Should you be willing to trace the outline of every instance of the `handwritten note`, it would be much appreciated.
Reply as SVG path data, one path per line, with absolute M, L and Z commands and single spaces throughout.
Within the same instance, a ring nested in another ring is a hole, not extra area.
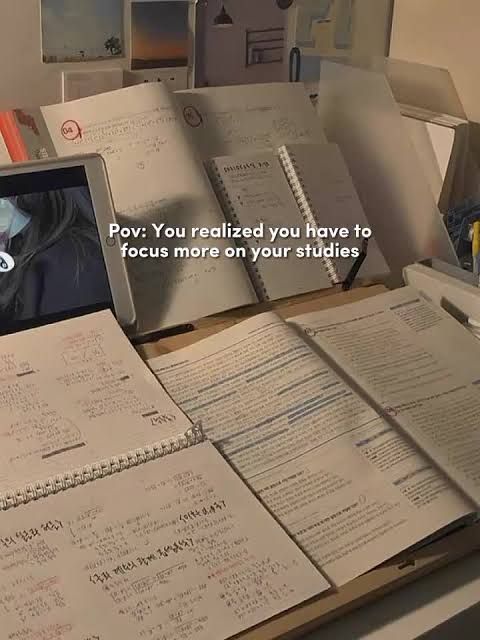
M 209 160 L 214 157 L 256 152 L 275 149 L 284 144 L 313 142 L 322 143 L 327 142 L 318 117 L 308 98 L 303 85 L 286 83 L 272 83 L 244 86 L 233 86 L 217 88 L 206 88 L 177 92 L 178 100 L 184 108 L 185 121 L 204 160 Z M 190 117 L 192 112 L 197 114 L 197 118 Z
M 137 86 L 61 105 L 45 107 L 42 111 L 58 156 L 86 153 L 100 153 L 106 161 L 116 211 L 124 224 L 144 225 L 147 230 L 154 223 L 161 223 L 175 211 L 175 224 L 189 229 L 193 226 L 220 226 L 224 218 L 205 171 L 187 134 L 181 112 L 166 85 L 156 83 Z M 209 258 L 202 261 L 202 269 L 196 260 L 150 259 L 129 261 L 128 267 L 134 284 L 133 291 L 140 333 L 152 332 L 172 325 L 183 324 L 237 306 L 254 302 L 256 298 L 242 261 Z M 143 246 L 162 247 L 162 240 L 150 236 Z M 191 246 L 210 246 L 208 241 L 192 238 Z M 222 250 L 231 244 L 229 240 L 216 240 L 214 244 Z M 168 208 L 157 205 L 168 202 Z M 215 290 L 216 296 L 208 295 Z
M 57 495 L 53 501 L 43 501 L 7 513 L 0 528 L 0 613 L 4 637 L 32 640 L 51 638 L 66 640 L 93 638 L 127 640 L 158 638 L 165 640 L 224 640 L 309 598 L 329 587 L 327 582 L 247 489 L 211 444 L 205 443 L 81 488 L 70 494 Z
M 0 497 L 10 491 L 16 491 L 32 483 L 43 482 L 51 477 L 126 453 L 187 431 L 192 426 L 140 360 L 109 311 L 94 314 L 0 339 Z

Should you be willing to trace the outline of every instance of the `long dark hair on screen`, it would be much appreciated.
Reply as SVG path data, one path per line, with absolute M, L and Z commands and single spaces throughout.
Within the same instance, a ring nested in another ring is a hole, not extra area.
M 29 223 L 22 233 L 12 239 L 7 249 L 15 258 L 15 267 L 11 272 L 2 274 L 0 278 L 0 313 L 4 316 L 14 317 L 21 312 L 23 301 L 20 293 L 24 279 L 34 260 L 38 255 L 61 240 L 67 239 L 71 242 L 72 254 L 71 258 L 75 266 L 75 278 L 79 277 L 84 259 L 90 255 L 93 247 L 92 243 L 98 248 L 98 236 L 92 213 L 75 195 L 76 190 L 60 191 L 23 195 L 15 198 L 15 205 L 31 217 Z M 58 268 L 63 269 L 63 265 L 59 263 Z

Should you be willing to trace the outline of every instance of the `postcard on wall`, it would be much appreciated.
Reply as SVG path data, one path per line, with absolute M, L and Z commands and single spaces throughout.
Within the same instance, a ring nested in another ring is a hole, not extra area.
M 83 62 L 115 58 L 124 56 L 124 0 L 41 0 L 43 62 L 50 63 Z
M 190 36 L 189 21 L 190 2 L 186 0 L 154 0 L 138 1 L 132 2 L 131 20 L 132 40 L 132 70 L 169 68 L 174 67 L 187 67 L 189 55 L 189 40 Z

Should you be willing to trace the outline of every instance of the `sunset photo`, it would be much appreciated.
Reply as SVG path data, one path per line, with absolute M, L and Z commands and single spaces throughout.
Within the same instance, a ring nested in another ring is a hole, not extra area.
M 158 1 L 132 2 L 132 70 L 174 67 L 184 67 L 188 65 L 189 36 L 189 2 L 182 0 L 156 0 Z
M 42 0 L 41 4 L 42 18 L 42 37 L 43 59 L 44 63 L 83 62 L 124 56 L 124 4 L 122 0 Z

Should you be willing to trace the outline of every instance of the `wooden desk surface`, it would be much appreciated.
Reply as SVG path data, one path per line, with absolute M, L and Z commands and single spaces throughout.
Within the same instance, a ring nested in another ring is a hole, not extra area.
M 480 523 L 461 529 L 438 541 L 413 552 L 403 554 L 355 580 L 338 590 L 329 592 L 291 610 L 237 637 L 242 640 L 294 640 L 351 611 L 373 601 L 402 586 L 447 565 L 480 549 Z M 201 321 L 192 332 L 164 339 L 138 348 L 139 353 L 146 359 L 181 349 L 260 313 L 273 310 L 283 317 L 288 318 L 311 312 L 343 305 L 377 295 L 386 291 L 383 285 L 375 285 L 341 293 L 338 288 L 298 297 L 276 303 L 255 305 L 215 316 Z

